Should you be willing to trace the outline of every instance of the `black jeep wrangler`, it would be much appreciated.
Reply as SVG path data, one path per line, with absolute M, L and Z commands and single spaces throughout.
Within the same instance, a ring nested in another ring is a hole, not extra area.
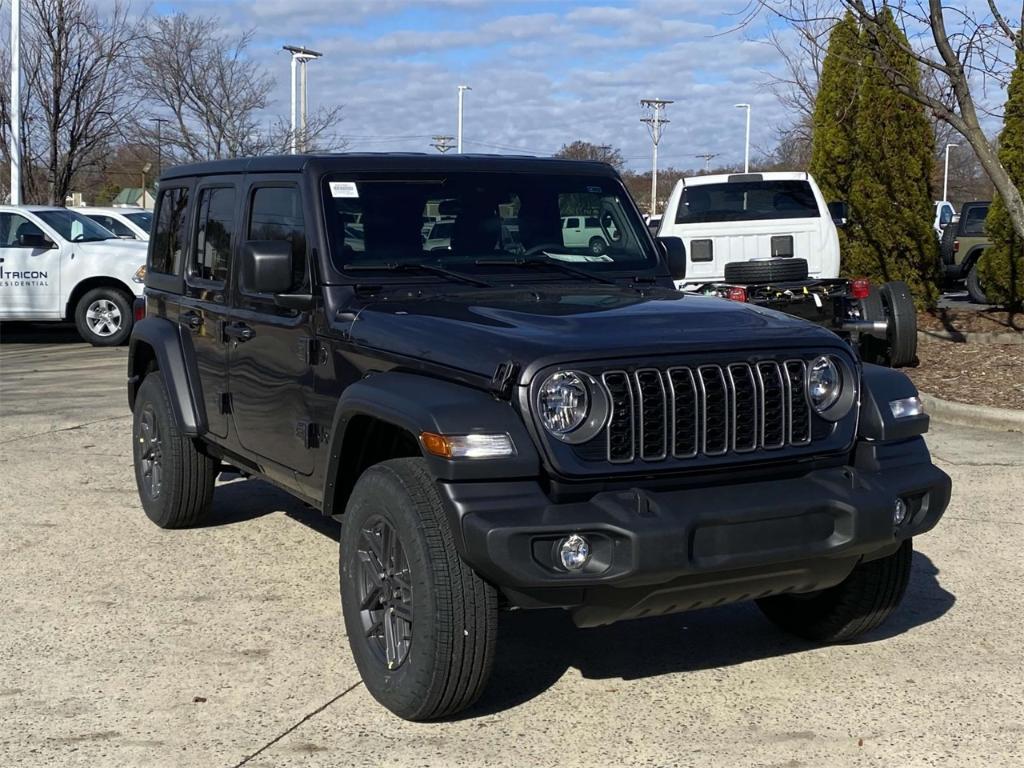
M 879 625 L 899 604 L 910 573 L 913 536 L 932 529 L 949 503 L 950 479 L 932 464 L 922 436 L 929 424 L 912 383 L 898 371 L 861 363 L 848 343 L 820 327 L 764 308 L 673 290 L 680 244 L 655 241 L 615 172 L 606 164 L 530 158 L 405 155 L 323 155 L 223 161 L 168 170 L 162 177 L 146 277 L 145 317 L 132 330 L 128 376 L 136 476 L 144 511 L 160 527 L 183 528 L 209 519 L 217 474 L 227 467 L 272 483 L 341 522 L 340 597 L 351 650 L 369 692 L 394 713 L 413 720 L 443 717 L 471 705 L 485 686 L 497 647 L 499 609 L 562 607 L 582 628 L 753 598 L 773 622 L 823 643 L 849 640 Z M 596 218 L 607 247 L 595 254 L 587 242 L 563 242 L 563 218 Z

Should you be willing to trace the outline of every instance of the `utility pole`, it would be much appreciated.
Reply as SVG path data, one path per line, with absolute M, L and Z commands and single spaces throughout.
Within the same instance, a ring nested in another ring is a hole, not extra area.
M 751 106 L 748 102 L 734 105 L 737 108 L 746 108 L 746 127 L 745 138 L 744 161 L 744 173 L 749 173 L 750 132 L 751 118 Z
M 704 160 L 704 167 L 705 173 L 710 173 L 710 163 L 711 159 L 719 156 L 719 153 L 704 153 L 702 154 L 698 154 L 693 157 Z
M 457 154 L 463 154 L 463 126 L 464 104 L 464 95 L 465 91 L 472 90 L 470 86 L 466 85 L 458 85 L 458 102 L 457 125 Z
M 305 150 L 307 119 L 307 86 L 306 65 L 307 61 L 322 57 L 322 53 L 300 46 L 287 45 L 282 48 L 291 54 L 291 155 Z M 297 90 L 301 92 L 301 114 L 297 100 Z M 300 81 L 296 82 L 297 73 Z
M 437 135 L 432 137 L 433 141 L 432 146 L 438 151 L 443 154 L 454 148 L 450 142 L 454 141 L 454 137 L 445 135 Z
M 651 110 L 650 115 L 641 119 L 647 126 L 652 139 L 653 148 L 652 159 L 652 182 L 650 208 L 650 216 L 656 215 L 657 199 L 657 178 L 658 148 L 662 131 L 662 126 L 670 122 L 663 114 L 667 106 L 674 102 L 670 100 L 654 99 L 641 99 L 640 104 L 643 108 Z
M 20 0 L 12 0 L 11 45 L 11 119 L 10 152 L 10 201 L 12 205 L 21 205 L 21 128 L 20 95 L 21 78 L 20 63 L 20 43 L 21 19 Z
M 950 149 L 960 145 L 947 143 L 945 147 L 944 175 L 943 178 L 943 192 L 941 200 L 944 202 L 948 202 L 948 183 L 949 163 Z

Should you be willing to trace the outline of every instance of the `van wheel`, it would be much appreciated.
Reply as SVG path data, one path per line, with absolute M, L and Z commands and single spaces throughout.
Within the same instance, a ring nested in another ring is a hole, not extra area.
M 783 629 L 801 637 L 817 642 L 832 643 L 849 641 L 881 625 L 893 612 L 902 600 L 909 580 L 913 550 L 911 539 L 907 539 L 889 556 L 858 564 L 844 581 L 832 587 L 815 593 L 771 596 L 757 601 L 762 612 L 774 623 Z
M 593 236 L 589 242 L 589 249 L 592 255 L 597 256 L 603 255 L 606 251 L 607 247 L 605 240 L 601 237 Z
M 368 691 L 385 707 L 405 720 L 430 720 L 453 714 L 471 705 L 484 689 L 493 665 L 497 627 L 497 599 L 495 590 L 461 560 L 438 492 L 422 458 L 401 458 L 374 465 L 360 477 L 347 504 L 341 536 L 339 566 L 341 599 L 346 629 L 353 656 Z
M 161 528 L 183 528 L 197 525 L 208 517 L 212 506 L 212 498 L 217 462 L 199 451 L 194 440 L 180 433 L 174 420 L 166 387 L 159 373 L 147 375 L 140 387 L 135 402 L 133 432 L 133 456 L 138 491 L 146 515 Z
M 99 287 L 86 292 L 78 302 L 75 311 L 75 320 L 78 332 L 83 339 L 95 346 L 117 346 L 126 342 L 131 332 L 133 321 L 131 298 L 118 289 L 109 287 Z
M 965 281 L 966 287 L 971 301 L 978 304 L 989 304 L 990 302 L 981 283 L 978 273 L 978 260 L 972 266 Z

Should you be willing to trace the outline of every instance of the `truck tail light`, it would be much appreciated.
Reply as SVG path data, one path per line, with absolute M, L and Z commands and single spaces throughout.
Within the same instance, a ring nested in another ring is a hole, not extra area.
M 868 297 L 870 292 L 870 283 L 867 279 L 859 278 L 852 281 L 851 286 L 851 296 L 855 299 L 864 299 Z
M 133 311 L 134 321 L 138 322 L 146 318 L 146 300 L 143 296 L 142 298 L 136 298 L 133 304 Z
M 730 286 L 726 292 L 726 298 L 732 301 L 743 302 L 747 302 L 747 293 L 744 287 L 737 286 Z
M 953 252 L 956 253 L 959 251 L 960 244 L 958 239 L 955 239 L 953 243 Z

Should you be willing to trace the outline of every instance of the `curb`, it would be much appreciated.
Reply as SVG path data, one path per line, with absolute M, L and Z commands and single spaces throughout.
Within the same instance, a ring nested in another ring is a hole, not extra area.
M 1012 332 L 971 332 L 923 330 L 917 330 L 918 341 L 942 341 L 960 343 L 991 344 L 1024 344 L 1024 334 Z
M 926 411 L 933 420 L 942 423 L 975 427 L 992 430 L 1024 432 L 1024 411 L 968 404 L 944 400 L 922 391 L 920 395 L 924 403 Z

